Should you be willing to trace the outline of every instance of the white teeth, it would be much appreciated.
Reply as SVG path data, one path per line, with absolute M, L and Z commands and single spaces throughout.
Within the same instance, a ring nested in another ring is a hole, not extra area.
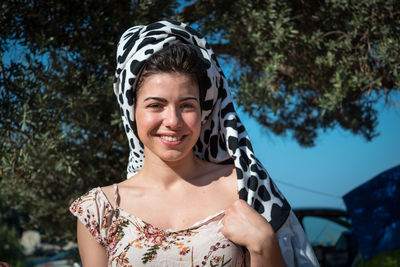
M 169 141 L 178 141 L 182 139 L 182 136 L 180 137 L 164 136 L 161 136 L 162 139 Z

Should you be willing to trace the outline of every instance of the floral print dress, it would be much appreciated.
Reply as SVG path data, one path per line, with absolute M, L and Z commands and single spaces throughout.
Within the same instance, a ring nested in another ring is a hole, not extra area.
M 108 266 L 188 266 L 192 267 L 203 266 L 245 266 L 244 253 L 242 247 L 236 245 L 223 236 L 220 232 L 222 226 L 221 221 L 224 215 L 222 211 L 196 223 L 187 229 L 179 231 L 160 229 L 121 209 L 118 205 L 118 187 L 114 183 L 115 195 L 115 203 L 114 208 L 103 192 L 100 187 L 94 188 L 74 201 L 69 209 L 87 228 L 93 237 L 105 248 L 108 258 Z

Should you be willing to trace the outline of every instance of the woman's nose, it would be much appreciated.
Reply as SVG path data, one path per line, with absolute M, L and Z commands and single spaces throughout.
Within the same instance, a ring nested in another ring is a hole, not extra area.
M 171 107 L 167 109 L 166 116 L 164 120 L 164 123 L 167 127 L 172 128 L 178 128 L 182 126 L 182 118 L 178 108 L 172 107 Z

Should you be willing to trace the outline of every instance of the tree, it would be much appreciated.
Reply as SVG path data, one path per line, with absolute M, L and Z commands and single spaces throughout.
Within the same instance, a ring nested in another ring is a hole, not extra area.
M 115 47 L 119 37 L 123 31 L 133 24 L 149 23 L 159 18 L 173 13 L 174 3 L 165 0 L 144 2 L 120 1 L 2 1 L 0 34 L 2 59 L 0 67 L 0 105 L 1 167 L 0 196 L 9 206 L 18 210 L 23 215 L 21 223 L 27 228 L 40 229 L 48 240 L 71 239 L 75 236 L 75 223 L 73 217 L 68 214 L 67 208 L 74 198 L 96 185 L 105 185 L 125 178 L 124 172 L 128 158 L 128 148 L 124 136 L 117 102 L 112 92 L 112 84 L 115 61 Z
M 359 1 L 341 0 L 311 1 L 277 1 L 273 0 L 257 1 L 238 0 L 234 1 L 223 0 L 221 1 L 201 1 L 184 9 L 182 13 L 192 16 L 183 16 L 199 24 L 200 30 L 216 42 L 215 46 L 220 54 L 225 54 L 236 59 L 237 65 L 233 72 L 241 74 L 231 79 L 237 103 L 261 124 L 276 134 L 283 135 L 290 131 L 301 146 L 313 146 L 319 130 L 325 130 L 339 126 L 369 140 L 376 136 L 377 112 L 374 108 L 374 103 L 384 95 L 389 96 L 391 92 L 400 89 L 400 21 L 400 2 L 393 0 L 388 1 L 372 0 Z
M 1 3 L 0 26 L 0 127 L 1 170 L 0 198 L 23 215 L 24 226 L 43 230 L 48 239 L 73 238 L 75 225 L 73 217 L 68 215 L 67 208 L 74 198 L 96 185 L 109 184 L 123 179 L 128 153 L 117 104 L 112 89 L 116 44 L 123 31 L 132 25 L 149 23 L 164 18 L 180 19 L 198 28 L 212 44 L 215 52 L 223 59 L 234 64 L 230 81 L 237 104 L 268 129 L 278 135 L 289 133 L 303 146 L 313 146 L 318 131 L 340 126 L 369 140 L 376 136 L 377 113 L 373 105 L 379 97 L 388 96 L 400 86 L 400 10 L 398 1 L 369 0 L 283 1 L 210 0 L 194 1 L 181 8 L 179 1 L 130 1 L 126 0 L 104 1 L 78 1 L 6 0 Z

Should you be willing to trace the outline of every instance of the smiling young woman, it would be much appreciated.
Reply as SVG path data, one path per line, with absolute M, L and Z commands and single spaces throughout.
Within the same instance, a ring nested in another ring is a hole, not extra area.
M 318 264 L 299 224 L 285 199 L 275 186 L 269 176 L 255 156 L 245 129 L 234 110 L 225 78 L 211 49 L 200 35 L 183 23 L 167 21 L 161 21 L 150 25 L 133 27 L 124 33 L 118 45 L 116 79 L 114 85 L 131 151 L 127 179 L 117 184 L 92 189 L 73 203 L 69 209 L 77 218 L 78 244 L 83 266 L 238 266 L 317 266 Z

